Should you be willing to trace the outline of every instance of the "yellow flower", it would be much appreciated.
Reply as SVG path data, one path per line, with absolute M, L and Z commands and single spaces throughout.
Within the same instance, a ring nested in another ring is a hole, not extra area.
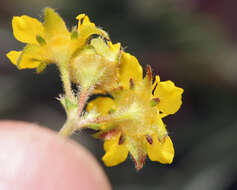
M 109 115 L 111 118 L 111 122 L 108 122 L 103 125 L 100 132 L 96 134 L 96 136 L 105 140 L 104 147 L 106 152 L 102 159 L 107 166 L 114 166 L 124 161 L 127 157 L 128 153 L 130 153 L 135 162 L 136 169 L 142 168 L 147 154 L 152 161 L 157 161 L 164 164 L 169 164 L 173 162 L 174 152 L 173 144 L 167 132 L 166 127 L 162 120 L 160 112 L 160 108 L 159 104 L 164 101 L 168 104 L 170 97 L 170 92 L 178 87 L 169 86 L 169 83 L 162 83 L 162 88 L 156 86 L 161 82 L 157 81 L 152 86 L 152 74 L 149 66 L 148 68 L 146 76 L 143 80 L 142 74 L 142 70 L 136 58 L 126 53 L 122 53 L 123 58 L 121 62 L 122 66 L 120 72 L 120 77 L 122 76 L 120 84 L 123 88 L 118 88 L 111 93 L 113 100 L 108 97 L 95 99 L 88 104 L 87 110 L 89 111 L 93 109 L 100 111 L 102 115 Z M 175 107 L 178 102 L 172 101 L 174 100 L 181 101 L 178 97 L 174 98 L 172 97 L 170 103 L 175 103 Z M 152 93 L 155 86 L 158 90 L 154 96 Z M 163 88 L 167 88 L 170 90 L 163 90 Z M 167 105 L 168 107 L 172 107 L 172 105 Z M 160 93 L 163 95 L 156 95 Z
M 10 51 L 7 55 L 11 62 L 16 65 L 19 69 L 23 69 L 30 68 L 28 69 L 37 68 L 40 72 L 48 63 L 69 63 L 74 54 L 75 54 L 88 43 L 90 36 L 94 34 L 100 35 L 108 39 L 108 34 L 104 31 L 98 28 L 93 24 L 88 24 L 89 18 L 85 16 L 83 23 L 78 25 L 78 30 L 69 32 L 63 20 L 54 10 L 50 8 L 46 8 L 44 12 L 44 23 L 42 23 L 36 19 L 25 15 L 21 16 L 17 16 L 13 17 L 12 21 L 13 33 L 16 39 L 26 44 L 25 48 L 21 51 Z
M 49 63 L 56 63 L 60 68 L 60 72 L 63 69 L 70 73 L 70 80 L 78 85 L 85 90 L 89 88 L 96 88 L 98 92 L 109 91 L 117 87 L 119 61 L 120 53 L 120 43 L 112 44 L 107 33 L 101 29 L 95 26 L 95 24 L 91 22 L 88 16 L 84 14 L 79 14 L 76 18 L 78 21 L 78 26 L 73 28 L 71 32 L 69 32 L 62 18 L 53 10 L 49 8 L 46 8 L 44 14 L 44 23 L 42 23 L 36 19 L 25 15 L 18 17 L 14 17 L 12 21 L 13 33 L 16 39 L 26 44 L 25 48 L 21 51 L 10 51 L 7 55 L 11 62 L 16 65 L 20 69 L 32 69 L 36 68 L 37 72 L 41 72 Z M 92 35 L 96 34 L 101 37 L 99 37 L 89 40 Z M 61 74 L 63 79 L 64 75 L 65 74 Z

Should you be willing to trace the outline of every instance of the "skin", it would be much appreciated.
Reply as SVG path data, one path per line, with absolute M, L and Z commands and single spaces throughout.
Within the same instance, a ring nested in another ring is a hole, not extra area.
M 63 190 L 67 189 L 74 190 L 111 190 L 111 187 L 105 174 L 96 160 L 85 148 L 66 138 L 61 137 L 54 132 L 31 123 L 10 121 L 0 121 L 0 189 L 9 190 Z

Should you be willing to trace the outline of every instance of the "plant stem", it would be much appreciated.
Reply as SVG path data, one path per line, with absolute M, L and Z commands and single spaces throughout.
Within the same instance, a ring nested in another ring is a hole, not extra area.
M 75 128 L 80 129 L 86 127 L 91 128 L 87 126 L 94 124 L 98 124 L 108 122 L 112 120 L 113 118 L 109 116 L 100 116 L 102 117 L 98 117 L 93 119 L 85 119 L 78 122 L 77 123 L 77 127 Z
M 63 87 L 67 98 L 68 97 L 69 99 L 73 99 L 73 95 L 71 85 L 70 76 L 69 69 L 67 63 L 67 61 L 63 61 L 65 62 L 60 62 L 58 65 L 61 75 L 61 79 L 63 83 Z
M 82 88 L 79 94 L 78 101 L 78 113 L 80 119 L 82 112 L 89 97 L 91 93 L 92 89 L 93 88 L 89 88 L 85 90 L 83 89 Z
M 100 117 L 92 119 L 87 119 L 76 121 L 73 119 L 68 119 L 60 130 L 59 133 L 59 135 L 65 136 L 69 136 L 73 134 L 74 131 L 77 131 L 81 129 L 86 127 L 90 128 L 89 125 L 93 124 L 97 124 L 106 122 L 111 121 L 112 118 L 109 116 L 103 116 L 101 117 Z
M 74 122 L 70 121 L 72 120 L 67 120 L 63 126 L 60 130 L 58 134 L 66 137 L 72 135 L 72 133 L 73 133 L 75 129 L 74 128 Z

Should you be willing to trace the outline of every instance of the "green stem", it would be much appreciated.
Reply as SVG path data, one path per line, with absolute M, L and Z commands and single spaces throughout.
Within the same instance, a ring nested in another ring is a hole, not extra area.
M 65 137 L 72 135 L 75 129 L 74 128 L 74 122 L 70 121 L 72 120 L 67 120 L 63 126 L 60 130 L 58 134 L 62 136 L 66 136 Z
M 83 128 L 90 128 L 90 125 L 97 124 L 105 123 L 106 122 L 110 122 L 113 118 L 109 116 L 100 116 L 102 117 L 98 117 L 93 119 L 85 119 L 78 122 L 77 121 L 77 126 L 76 128 L 77 130 Z
M 89 125 L 96 124 L 98 124 L 108 122 L 112 120 L 113 119 L 109 116 L 102 116 L 97 118 L 91 119 L 77 120 L 77 122 L 73 119 L 68 119 L 63 126 L 59 132 L 59 135 L 65 136 L 69 136 L 73 134 L 74 131 L 77 131 L 83 128 L 90 128 Z
M 70 75 L 68 65 L 68 61 L 63 61 L 65 62 L 60 62 L 58 65 L 61 75 L 61 79 L 63 83 L 63 87 L 67 98 L 68 97 L 70 99 L 74 98 L 73 97 L 73 95 L 71 86 Z

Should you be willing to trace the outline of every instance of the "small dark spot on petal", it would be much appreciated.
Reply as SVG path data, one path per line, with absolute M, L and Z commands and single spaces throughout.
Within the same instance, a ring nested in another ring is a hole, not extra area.
M 153 98 L 152 100 L 158 103 L 160 102 L 160 99 L 158 98 Z
M 130 87 L 130 89 L 134 89 L 135 84 L 133 79 L 131 77 L 129 81 Z
M 167 133 L 166 135 L 162 136 L 164 137 L 158 138 L 159 142 L 163 144 L 164 143 L 166 138 L 168 135 Z
M 118 144 L 121 145 L 124 141 L 124 136 L 122 135 L 121 134 L 119 140 Z
M 151 136 L 150 135 L 146 135 L 146 139 L 149 144 L 152 144 L 153 142 L 153 140 Z

